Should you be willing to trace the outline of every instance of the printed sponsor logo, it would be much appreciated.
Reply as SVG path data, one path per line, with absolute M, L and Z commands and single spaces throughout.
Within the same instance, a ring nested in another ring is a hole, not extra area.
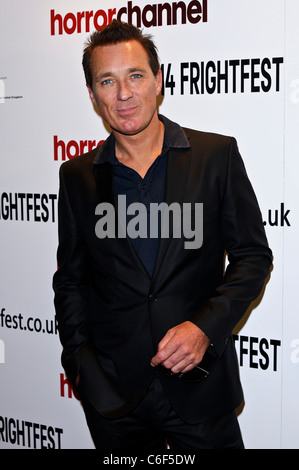
M 71 398 L 75 397 L 78 401 L 79 399 L 79 397 L 78 397 L 73 389 L 71 384 L 67 378 L 63 373 L 60 373 L 60 396 L 62 397 Z
M 18 446 L 34 449 L 61 449 L 61 438 L 63 433 L 63 429 L 53 426 L 47 426 L 47 425 L 18 419 L 0 416 L 0 442 L 9 443 Z
M 4 364 L 5 362 L 5 344 L 3 340 L 1 338 L 0 341 L 0 364 Z
M 95 148 L 100 146 L 105 140 L 96 141 L 98 140 L 79 140 L 81 141 L 71 140 L 66 142 L 61 139 L 59 139 L 57 135 L 54 135 L 53 140 L 54 157 L 54 161 L 64 161 L 68 159 L 71 159 L 88 152 Z
M 138 28 L 143 27 L 149 28 L 154 26 L 158 27 L 167 25 L 171 26 L 179 24 L 198 24 L 199 22 L 206 23 L 208 20 L 208 0 L 193 0 L 189 2 L 182 1 L 169 3 L 148 4 L 143 7 L 137 5 L 131 1 L 128 1 L 126 6 L 121 7 L 119 10 L 113 7 L 106 10 L 101 9 L 76 12 L 69 12 L 64 15 L 55 11 L 54 9 L 50 10 L 50 32 L 51 36 L 66 34 L 70 35 L 76 33 L 88 33 L 93 30 L 100 30 L 116 19 L 136 25 Z
M 57 198 L 57 194 L 21 193 L 4 192 L 0 194 L 0 220 L 9 221 L 46 222 L 56 222 L 56 214 L 57 210 L 56 206 Z
M 57 334 L 58 330 L 56 317 L 50 320 L 48 319 L 42 319 L 36 316 L 30 316 L 26 318 L 22 313 L 15 314 L 7 313 L 5 308 L 2 308 L 0 314 L 0 327 L 10 329 L 22 331 L 27 331 L 37 333 L 53 334 Z
M 267 225 L 273 227 L 273 226 L 278 227 L 287 227 L 291 226 L 290 219 L 290 209 L 286 209 L 285 206 L 284 202 L 281 202 L 279 208 L 275 209 L 268 209 L 267 216 L 264 221 L 264 225 L 266 226 Z
M 190 62 L 183 62 L 175 66 L 171 63 L 161 64 L 161 68 L 163 76 L 163 86 L 161 94 L 164 95 L 169 92 L 171 96 L 176 94 L 185 95 L 200 95 L 250 93 L 267 93 L 271 91 L 277 92 L 281 91 L 282 67 L 284 61 L 284 57 L 264 57 L 262 58 L 236 58 L 228 60 L 212 60 L 204 61 L 198 60 Z
M 242 335 L 233 335 L 234 340 L 240 367 L 246 366 L 253 369 L 271 370 L 275 372 L 278 371 L 278 353 L 281 346 L 281 341 L 276 339 L 272 339 L 253 337 Z
M 6 89 L 5 82 L 7 79 L 7 77 L 5 75 L 4 77 L 0 77 L 0 104 L 4 104 L 7 100 L 16 100 L 21 99 L 24 97 L 20 95 L 7 95 L 6 93 Z

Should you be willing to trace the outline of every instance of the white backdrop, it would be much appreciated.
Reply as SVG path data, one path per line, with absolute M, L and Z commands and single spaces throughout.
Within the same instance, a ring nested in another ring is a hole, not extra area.
M 70 391 L 60 364 L 61 349 L 55 325 L 52 286 L 52 277 L 56 267 L 58 170 L 63 161 L 91 148 L 107 137 L 107 132 L 91 104 L 85 86 L 81 62 L 83 44 L 89 33 L 118 15 L 136 25 L 139 20 L 146 31 L 154 35 L 164 72 L 165 92 L 159 111 L 184 126 L 235 136 L 260 203 L 269 242 L 274 254 L 274 268 L 264 294 L 236 329 L 235 337 L 245 398 L 244 407 L 238 412 L 246 449 L 274 449 L 299 448 L 299 326 L 297 292 L 298 284 L 298 187 L 296 176 L 298 172 L 299 40 L 298 26 L 299 4 L 297 0 L 214 0 L 150 3 L 134 0 L 59 0 L 0 0 L 0 156 L 0 449 L 47 448 L 64 449 L 93 448 L 80 404 Z

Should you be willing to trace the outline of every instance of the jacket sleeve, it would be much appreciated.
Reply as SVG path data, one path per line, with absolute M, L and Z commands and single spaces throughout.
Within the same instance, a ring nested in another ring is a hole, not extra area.
M 67 171 L 69 167 L 67 164 L 63 164 L 60 169 L 60 183 L 58 203 L 58 241 L 57 260 L 58 268 L 53 278 L 54 302 L 60 338 L 63 347 L 62 358 L 62 363 L 71 381 L 73 381 L 77 375 L 79 370 L 79 351 L 86 342 L 88 338 L 88 332 L 87 313 L 89 298 L 88 275 L 88 257 L 86 252 L 86 248 L 83 236 L 69 198 L 70 188 L 72 188 L 71 174 Z
M 233 138 L 227 162 L 226 184 L 223 196 L 221 216 L 221 229 L 224 246 L 228 257 L 228 264 L 222 280 L 211 295 L 201 306 L 191 320 L 204 331 L 211 340 L 217 354 L 221 356 L 233 329 L 243 316 L 253 300 L 258 297 L 263 288 L 272 264 L 272 253 L 268 246 L 261 214 L 255 194 L 246 173 L 244 164 L 238 150 L 236 142 Z

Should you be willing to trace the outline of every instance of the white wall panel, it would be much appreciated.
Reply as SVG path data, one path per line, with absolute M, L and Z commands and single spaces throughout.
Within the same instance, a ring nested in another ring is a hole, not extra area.
M 54 325 L 52 276 L 56 268 L 58 171 L 61 163 L 80 148 L 84 150 L 106 138 L 108 133 L 89 101 L 81 65 L 83 43 L 88 35 L 86 19 L 89 14 L 92 31 L 94 19 L 104 21 L 124 8 L 138 8 L 142 11 L 158 8 L 158 2 L 114 0 L 38 1 L 0 0 L 0 134 L 0 227 L 1 233 L 0 256 L 0 448 L 40 448 L 44 446 L 67 448 L 93 448 L 80 404 L 74 396 L 69 398 L 66 384 L 61 386 L 60 343 Z M 165 14 L 161 25 L 144 28 L 155 37 L 164 71 L 164 79 L 169 69 L 175 83 L 174 88 L 167 87 L 158 111 L 188 127 L 236 136 L 249 175 L 258 196 L 267 234 L 274 256 L 274 267 L 264 295 L 235 330 L 245 402 L 239 417 L 246 448 L 299 448 L 298 418 L 299 364 L 298 275 L 298 175 L 299 44 L 298 23 L 299 5 L 296 0 L 254 0 L 250 2 L 206 0 L 192 5 L 204 5 L 204 17 L 196 23 L 183 23 L 179 14 L 177 24 L 167 24 Z M 36 439 L 14 438 L 13 428 L 36 430 Z M 212 88 L 219 67 L 222 72 L 227 68 L 227 80 L 222 79 L 220 89 Z M 82 12 L 81 33 L 78 30 L 77 12 Z M 201 80 L 208 67 L 210 71 L 209 80 Z M 154 21 L 149 10 L 145 20 Z M 51 11 L 55 20 L 51 27 Z

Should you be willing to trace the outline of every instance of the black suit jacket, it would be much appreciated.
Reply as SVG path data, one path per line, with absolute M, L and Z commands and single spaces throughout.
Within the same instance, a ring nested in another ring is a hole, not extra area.
M 95 213 L 95 208 L 101 201 L 115 204 L 112 186 L 112 169 L 109 164 L 93 165 L 97 149 L 63 164 L 60 173 L 58 269 L 54 276 L 55 304 L 60 336 L 63 347 L 62 362 L 71 381 L 80 373 L 79 395 L 90 402 L 103 416 L 119 416 L 127 412 L 140 400 L 152 378 L 154 371 L 149 362 L 157 350 L 157 345 L 169 328 L 190 319 L 204 331 L 213 343 L 214 365 L 208 378 L 194 385 L 161 375 L 164 388 L 179 415 L 189 422 L 199 421 L 230 411 L 239 405 L 243 397 L 238 371 L 238 365 L 231 333 L 253 300 L 260 294 L 272 263 L 272 255 L 267 243 L 260 211 L 235 141 L 230 137 L 184 129 L 190 143 L 190 149 L 173 149 L 169 151 L 167 169 L 166 203 L 178 202 L 203 203 L 203 243 L 199 249 L 184 249 L 184 238 L 161 238 L 154 273 L 150 278 L 127 238 L 97 238 L 94 227 L 99 218 Z M 224 252 L 228 253 L 229 264 L 224 274 Z

